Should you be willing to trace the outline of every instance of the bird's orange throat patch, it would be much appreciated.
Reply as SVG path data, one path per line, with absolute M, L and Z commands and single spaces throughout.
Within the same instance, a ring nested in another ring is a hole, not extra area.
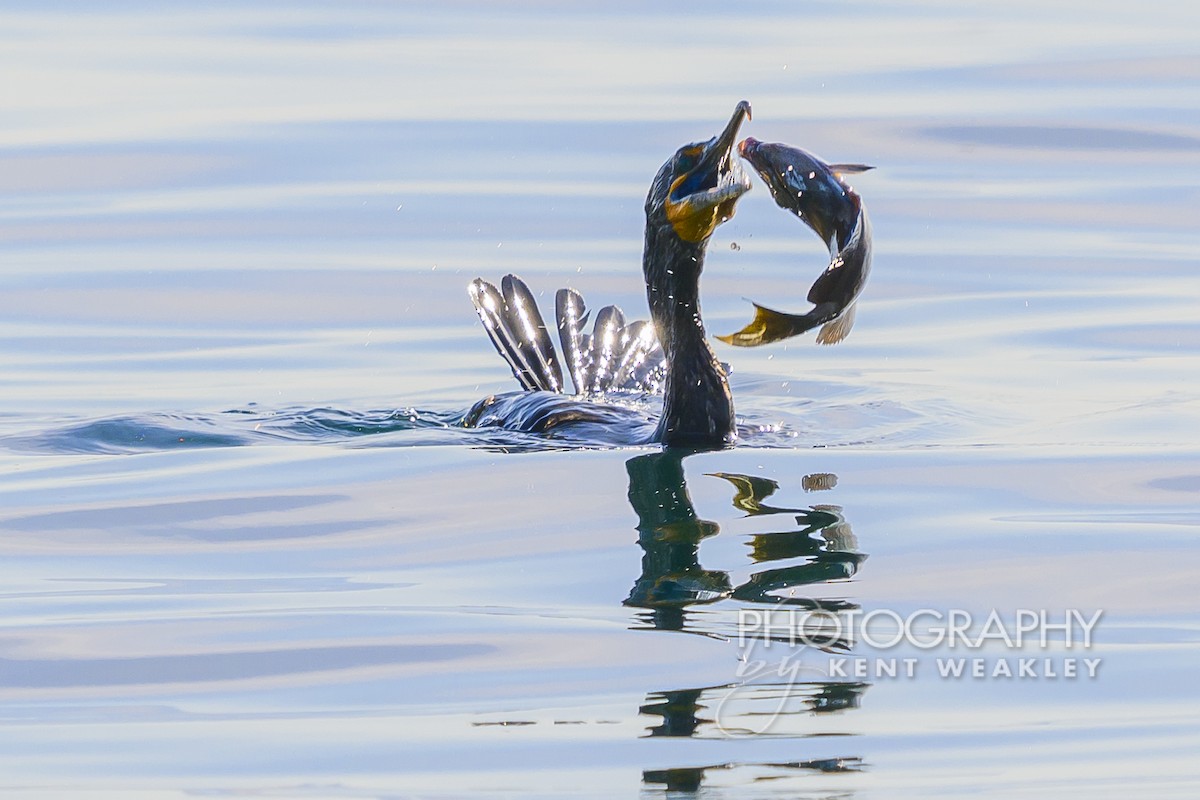
M 687 200 L 678 203 L 668 200 L 666 204 L 666 216 L 676 234 L 681 240 L 693 243 L 699 243 L 710 237 L 718 225 L 732 217 L 736 206 L 736 198 L 710 205 L 703 205 Z

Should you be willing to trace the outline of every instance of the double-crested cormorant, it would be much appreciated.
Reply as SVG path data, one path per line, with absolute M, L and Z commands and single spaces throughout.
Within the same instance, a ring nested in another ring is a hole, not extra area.
M 652 328 L 642 323 L 625 324 L 620 311 L 612 307 L 600 310 L 592 336 L 580 332 L 587 319 L 580 296 L 572 290 L 561 290 L 557 298 L 558 327 L 568 373 L 578 394 L 591 394 L 624 387 L 650 388 L 661 379 L 664 393 L 663 411 L 652 434 L 638 428 L 624 409 L 564 396 L 562 364 L 527 286 L 515 276 L 506 276 L 500 290 L 480 278 L 470 283 L 469 292 L 490 338 L 526 391 L 488 398 L 473 407 L 463 422 L 473 426 L 495 425 L 509 429 L 542 432 L 570 423 L 627 424 L 631 435 L 626 443 L 657 442 L 673 447 L 720 447 L 736 439 L 734 410 L 726 374 L 706 338 L 699 301 L 699 282 L 709 238 L 718 225 L 732 217 L 737 201 L 751 186 L 733 151 L 740 125 L 751 115 L 749 102 L 741 101 L 721 134 L 707 142 L 685 145 L 663 164 L 653 181 L 645 203 L 646 223 L 643 268 Z
M 853 325 L 856 301 L 869 275 L 872 250 L 871 226 L 860 197 L 840 176 L 872 169 L 862 164 L 827 164 L 806 151 L 785 144 L 760 142 L 750 137 L 739 144 L 739 152 L 755 169 L 767 185 L 778 206 L 795 214 L 815 232 L 829 249 L 831 260 L 827 268 L 811 287 L 807 299 L 816 307 L 805 314 L 796 315 L 780 312 L 755 304 L 756 312 L 753 321 L 735 334 L 717 337 L 727 343 L 740 346 L 756 346 L 795 336 L 821 325 L 817 343 L 834 344 L 845 338 Z

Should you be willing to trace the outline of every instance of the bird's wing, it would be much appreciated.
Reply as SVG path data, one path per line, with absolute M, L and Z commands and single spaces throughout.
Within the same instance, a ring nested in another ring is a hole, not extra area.
M 622 311 L 617 306 L 606 306 L 598 311 L 591 334 L 583 331 L 591 315 L 582 296 L 573 289 L 560 289 L 556 295 L 556 320 L 562 352 L 561 358 L 555 351 L 548 331 L 531 292 L 520 278 L 510 274 L 502 280 L 501 290 L 478 277 L 469 285 L 469 293 L 481 320 L 493 344 L 524 389 L 564 392 L 562 369 L 563 364 L 577 394 L 593 394 L 616 390 L 661 393 L 666 371 L 665 357 L 652 325 L 643 319 L 626 324 Z
M 627 390 L 654 393 L 661 393 L 666 371 L 666 359 L 656 334 L 655 327 L 645 320 L 638 320 L 625 326 L 621 337 L 623 352 L 613 380 L 616 387 Z
M 585 393 L 587 385 L 586 375 L 590 358 L 590 342 L 585 344 L 586 335 L 583 330 L 587 323 L 590 315 L 582 296 L 574 289 L 567 288 L 558 290 L 556 297 L 556 315 L 560 341 L 566 365 L 577 394 Z
M 561 368 L 541 315 L 527 286 L 517 276 L 509 275 L 502 280 L 502 292 L 486 281 L 476 278 L 469 286 L 469 294 L 488 335 L 496 349 L 509 365 L 518 381 L 524 389 L 562 392 L 563 384 Z
M 615 373 L 619 366 L 622 347 L 621 335 L 625 325 L 624 316 L 620 308 L 610 305 L 602 308 L 597 314 L 591 338 L 591 368 L 588 376 L 587 387 L 589 392 L 596 393 L 615 388 L 614 383 Z
M 564 387 L 562 371 L 545 323 L 537 307 L 536 301 L 525 283 L 519 277 L 509 274 L 502 279 L 502 289 L 506 305 L 508 327 L 513 331 L 521 353 L 537 380 L 537 389 L 561 393 Z

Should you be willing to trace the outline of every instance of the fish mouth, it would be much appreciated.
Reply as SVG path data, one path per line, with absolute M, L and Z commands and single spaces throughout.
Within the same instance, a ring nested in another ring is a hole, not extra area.
M 796 191 L 804 188 L 803 176 L 795 172 L 795 168 L 808 166 L 807 154 L 794 148 L 774 143 L 765 143 L 748 136 L 737 145 L 738 154 L 750 164 L 766 184 L 777 201 L 783 206 L 784 201 L 791 200 Z
M 753 158 L 753 156 L 762 143 L 753 137 L 747 137 L 738 144 L 738 152 L 740 156 L 749 160 Z
M 733 152 L 741 124 L 751 117 L 751 105 L 743 100 L 738 103 L 731 118 L 721 133 L 706 143 L 693 145 L 681 149 L 677 155 L 680 172 L 671 183 L 666 202 L 667 217 L 678 235 L 686 241 L 699 242 L 708 238 L 717 226 L 733 216 L 737 200 L 751 188 L 751 180 Z

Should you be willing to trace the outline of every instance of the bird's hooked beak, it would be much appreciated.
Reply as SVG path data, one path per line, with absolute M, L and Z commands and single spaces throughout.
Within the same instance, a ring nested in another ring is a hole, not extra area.
M 682 148 L 676 155 L 677 175 L 671 182 L 666 201 L 666 215 L 676 234 L 686 242 L 702 242 L 710 236 L 717 226 L 733 216 L 737 200 L 750 188 L 751 182 L 733 152 L 742 121 L 752 118 L 750 104 L 743 100 L 738 103 L 729 122 L 721 133 L 706 143 L 692 145 Z

